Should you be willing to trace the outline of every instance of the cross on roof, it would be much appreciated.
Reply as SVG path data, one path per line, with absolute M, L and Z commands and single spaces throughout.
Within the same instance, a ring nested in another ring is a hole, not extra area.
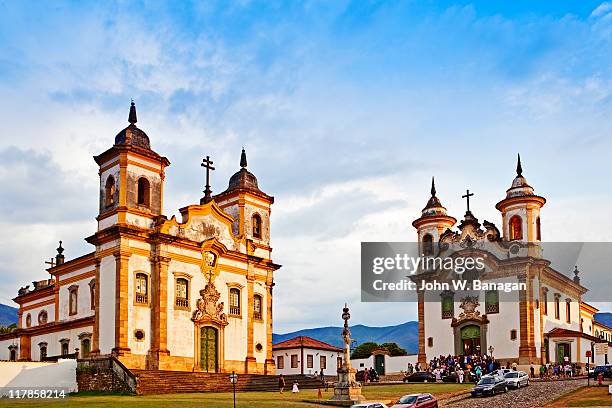
M 466 194 L 462 196 L 462 198 L 466 198 L 467 204 L 467 211 L 469 214 L 470 210 L 470 197 L 475 195 L 473 194 L 475 193 L 470 193 L 469 189 L 467 189 L 466 192 Z
M 216 169 L 212 166 L 213 162 L 208 155 L 201 163 L 202 167 L 206 168 L 206 183 L 204 193 L 204 197 L 200 200 L 200 204 L 206 204 L 212 200 L 212 194 L 211 196 L 212 191 L 210 188 L 210 171 Z
M 51 261 L 45 261 L 45 264 L 50 265 L 50 269 L 51 268 L 55 267 L 55 261 L 53 257 L 49 260 Z

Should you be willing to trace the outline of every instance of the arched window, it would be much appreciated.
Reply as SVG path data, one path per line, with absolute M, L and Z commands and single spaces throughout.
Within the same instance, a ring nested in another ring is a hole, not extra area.
M 262 318 L 262 297 L 259 295 L 254 295 L 253 312 L 253 318 L 256 319 L 261 320 Z
M 90 288 L 90 304 L 91 310 L 95 310 L 95 297 L 96 283 L 95 279 L 92 279 L 89 284 Z
M 259 238 L 259 240 L 262 236 L 262 220 L 260 215 L 259 214 L 255 214 L 252 218 L 252 234 L 254 238 Z
M 69 339 L 62 339 L 61 341 L 60 339 L 61 347 L 61 355 L 64 356 L 65 356 L 69 354 Z
M 144 273 L 137 273 L 135 277 L 135 302 L 141 304 L 148 304 L 148 276 Z
M 537 217 L 536 222 L 536 239 L 539 241 L 541 241 L 541 228 L 540 217 Z
M 427 343 L 428 343 L 428 347 L 433 347 L 433 337 L 429 337 Z
M 150 182 L 144 177 L 138 178 L 138 191 L 137 204 L 139 205 L 148 207 L 150 204 Z
M 499 313 L 499 294 L 497 290 L 490 290 L 485 293 L 485 306 L 486 314 L 490 314 Z
M 84 338 L 81 342 L 81 355 L 82 357 L 86 357 L 89 355 L 91 348 L 91 340 L 88 338 Z
M 76 315 L 78 311 L 78 285 L 74 285 L 68 288 L 69 292 L 69 315 Z
M 9 360 L 12 361 L 16 361 L 17 359 L 17 350 L 16 346 L 9 346 L 10 354 Z
M 236 288 L 231 288 L 229 292 L 229 313 L 230 315 L 239 316 L 241 315 L 240 304 L 240 289 Z
M 26 327 L 30 327 L 31 325 L 31 315 L 29 312 L 26 317 Z
M 185 278 L 176 278 L 176 282 L 175 305 L 179 308 L 189 308 L 189 291 L 188 289 L 189 285 L 189 281 Z
M 114 205 L 115 201 L 115 181 L 113 176 L 111 175 L 106 179 L 104 201 L 105 207 L 109 207 Z
M 520 216 L 516 215 L 514 215 L 510 220 L 509 224 L 510 240 L 522 240 L 523 238 L 522 227 L 522 220 Z
M 46 342 L 43 342 L 39 343 L 40 356 L 40 360 L 43 361 L 47 356 L 47 344 Z
M 434 252 L 433 237 L 431 234 L 425 234 L 422 241 L 423 241 L 423 255 L 425 256 L 429 256 L 433 255 Z
M 38 317 L 38 323 L 42 325 L 42 324 L 46 324 L 48 320 L 48 315 L 46 311 L 44 310 L 43 310 L 39 312 Z

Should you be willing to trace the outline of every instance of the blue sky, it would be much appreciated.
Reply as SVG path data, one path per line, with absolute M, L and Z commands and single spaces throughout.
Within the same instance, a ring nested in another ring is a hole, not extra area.
M 45 276 L 43 260 L 53 255 L 57 240 L 64 239 L 68 258 L 91 250 L 82 238 L 94 232 L 97 207 L 97 168 L 91 157 L 109 148 L 116 133 L 126 125 L 130 97 L 136 99 L 140 125 L 149 135 L 154 149 L 172 161 L 166 177 L 166 215 L 176 214 L 179 207 L 198 201 L 202 188 L 201 156 L 212 155 L 218 169 L 213 176 L 213 191 L 222 191 L 238 166 L 240 147 L 246 146 L 250 169 L 258 176 L 261 188 L 275 197 L 272 232 L 275 261 L 284 265 L 276 277 L 275 331 L 338 323 L 338 311 L 345 300 L 352 304 L 354 321 L 374 325 L 402 322 L 417 317 L 414 305 L 391 304 L 359 305 L 359 242 L 416 239 L 411 223 L 427 200 L 431 175 L 436 175 L 439 195 L 451 214 L 460 218 L 465 208 L 460 196 L 467 187 L 476 193 L 471 205 L 476 216 L 500 224 L 495 206 L 513 179 L 516 153 L 520 151 L 527 180 L 549 201 L 542 213 L 543 238 L 550 241 L 611 241 L 612 222 L 606 210 L 611 199 L 612 153 L 612 3 L 583 1 L 516 1 L 438 2 L 428 1 L 192 2 L 0 2 L 0 213 L 0 301 L 8 304 L 20 285 Z

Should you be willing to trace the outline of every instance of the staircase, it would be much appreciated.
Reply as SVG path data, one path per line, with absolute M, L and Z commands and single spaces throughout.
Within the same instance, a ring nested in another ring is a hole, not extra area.
M 229 380 L 229 373 L 213 373 L 170 371 L 131 370 L 136 377 L 136 393 L 140 395 L 174 393 L 215 392 L 231 392 L 233 388 Z M 236 386 L 236 391 L 278 391 L 278 376 L 250 374 L 239 374 Z M 285 380 L 285 391 L 290 392 L 294 381 L 298 382 L 300 389 L 315 389 L 324 386 L 320 379 L 301 375 L 286 375 Z

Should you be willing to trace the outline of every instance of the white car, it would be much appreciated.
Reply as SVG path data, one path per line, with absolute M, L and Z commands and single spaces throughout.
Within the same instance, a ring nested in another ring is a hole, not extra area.
M 506 373 L 508 373 L 512 371 L 512 370 L 504 368 L 500 368 L 500 369 L 495 370 L 488 375 L 504 377 Z
M 508 387 L 517 389 L 523 386 L 529 386 L 529 377 L 527 373 L 523 371 L 512 371 L 505 373 L 504 377 L 507 383 Z
M 389 408 L 384 403 L 380 402 L 366 402 L 368 403 L 363 403 L 352 405 L 352 407 L 350 408 Z

